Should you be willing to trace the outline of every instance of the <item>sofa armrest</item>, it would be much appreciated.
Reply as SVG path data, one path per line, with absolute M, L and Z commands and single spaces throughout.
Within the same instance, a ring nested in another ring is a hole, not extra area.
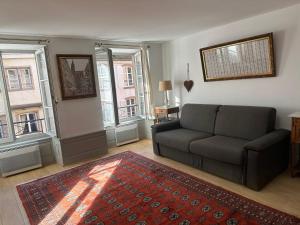
M 244 147 L 246 150 L 259 151 L 257 152 L 262 151 L 270 147 L 279 143 L 287 138 L 289 138 L 290 134 L 290 131 L 282 129 L 278 129 L 263 136 L 247 143 Z
M 170 121 L 157 124 L 151 126 L 153 132 L 154 131 L 156 133 L 165 131 L 169 130 L 176 129 L 180 128 L 180 122 L 177 118 L 177 120 L 174 120 Z
M 174 121 L 163 122 L 165 123 L 156 124 L 151 126 L 152 130 L 152 136 L 153 150 L 156 155 L 160 155 L 158 143 L 156 141 L 155 137 L 157 133 L 170 130 L 176 129 L 180 128 L 180 121 L 178 120 L 172 120 Z
M 286 130 L 281 129 L 272 132 L 248 143 L 244 147 L 246 151 L 245 166 L 246 164 L 245 177 L 245 182 L 246 186 L 252 189 L 257 190 L 261 189 L 275 177 L 287 168 L 289 155 L 290 132 Z

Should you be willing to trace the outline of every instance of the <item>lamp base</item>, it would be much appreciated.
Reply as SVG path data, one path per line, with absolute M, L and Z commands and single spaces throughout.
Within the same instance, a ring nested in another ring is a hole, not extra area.
M 169 107 L 170 105 L 169 99 L 169 95 L 168 91 L 165 91 L 165 100 L 164 98 L 165 101 L 164 102 L 166 107 Z

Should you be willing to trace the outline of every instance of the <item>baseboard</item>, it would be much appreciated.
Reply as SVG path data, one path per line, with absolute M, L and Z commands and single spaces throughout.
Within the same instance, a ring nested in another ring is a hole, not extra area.
M 61 151 L 62 157 L 62 161 L 63 165 L 65 165 L 82 161 L 88 159 L 94 158 L 102 155 L 107 153 L 108 147 L 107 148 L 106 131 L 104 131 L 106 130 L 100 131 L 69 138 L 60 139 Z

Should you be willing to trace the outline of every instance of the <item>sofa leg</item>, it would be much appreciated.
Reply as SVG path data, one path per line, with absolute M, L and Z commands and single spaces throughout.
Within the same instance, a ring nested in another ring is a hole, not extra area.
M 247 164 L 248 160 L 247 158 L 248 154 L 247 150 L 245 151 L 244 151 L 243 155 L 244 155 L 243 159 L 242 176 L 242 184 L 246 186 L 247 182 Z

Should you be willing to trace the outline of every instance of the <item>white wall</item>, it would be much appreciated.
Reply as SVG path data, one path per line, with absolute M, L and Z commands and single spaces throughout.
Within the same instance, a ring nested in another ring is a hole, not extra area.
M 290 119 L 286 116 L 295 111 L 300 111 L 300 5 L 296 5 L 288 8 L 246 19 L 215 28 L 169 42 L 163 45 L 164 79 L 172 79 L 174 87 L 173 93 L 174 99 L 181 104 L 190 103 L 227 104 L 238 105 L 270 106 L 276 108 L 278 117 L 276 122 L 278 127 L 290 128 Z M 265 78 L 225 81 L 204 82 L 202 72 L 199 50 L 200 48 L 238 39 L 261 34 L 269 32 L 274 32 L 274 39 L 276 62 L 277 76 L 273 78 Z M 187 93 L 183 86 L 183 82 L 186 78 L 186 63 L 190 62 L 190 79 L 194 80 L 195 84 L 191 92 Z
M 66 138 L 94 132 L 98 131 L 103 130 L 103 125 L 99 91 L 98 84 L 96 65 L 95 60 L 95 41 L 86 39 L 54 38 L 50 39 L 49 47 L 50 67 L 53 79 L 55 96 L 58 101 L 57 108 L 59 126 L 60 130 L 61 138 Z M 61 92 L 60 87 L 58 70 L 56 58 L 56 54 L 89 54 L 93 55 L 94 61 L 94 68 L 97 93 L 97 97 L 89 98 L 85 98 L 73 100 L 61 100 Z
M 150 72 L 151 80 L 151 87 L 153 99 L 153 105 L 156 106 L 163 105 L 164 101 L 163 100 L 163 92 L 159 92 L 158 89 L 160 79 L 161 80 L 163 80 L 163 68 L 162 49 L 162 44 L 158 43 L 148 43 L 149 49 Z

